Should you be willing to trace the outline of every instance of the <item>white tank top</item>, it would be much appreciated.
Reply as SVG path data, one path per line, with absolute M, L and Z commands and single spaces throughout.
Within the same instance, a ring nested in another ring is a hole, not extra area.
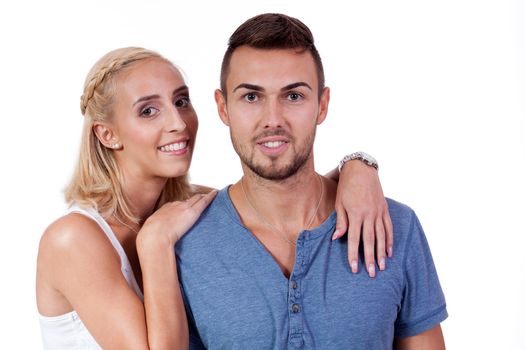
M 65 314 L 51 317 L 39 315 L 43 344 L 43 349 L 52 349 L 60 350 L 64 349 L 79 350 L 101 349 L 80 319 L 77 313 L 74 310 Z M 97 222 L 110 241 L 120 257 L 121 263 L 121 270 L 128 283 L 138 296 L 143 300 L 143 295 L 134 276 L 132 268 L 124 250 L 110 227 L 98 212 L 91 208 L 85 209 L 74 205 L 69 209 L 68 213 L 75 212 L 86 216 Z

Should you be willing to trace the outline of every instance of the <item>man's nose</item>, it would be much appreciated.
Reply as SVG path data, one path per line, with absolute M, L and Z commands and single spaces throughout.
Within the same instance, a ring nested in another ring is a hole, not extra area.
M 268 99 L 264 111 L 263 109 L 264 117 L 263 115 L 264 128 L 276 128 L 284 126 L 283 109 L 278 98 L 272 98 Z

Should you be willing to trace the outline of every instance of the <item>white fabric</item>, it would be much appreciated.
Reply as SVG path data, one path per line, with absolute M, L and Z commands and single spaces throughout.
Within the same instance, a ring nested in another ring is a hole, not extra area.
M 71 350 L 81 350 L 100 349 L 100 347 L 86 328 L 74 310 L 65 314 L 50 317 L 48 316 L 39 315 L 44 349 Z M 96 221 L 111 242 L 114 248 L 120 256 L 121 264 L 121 270 L 128 283 L 139 297 L 143 300 L 143 295 L 134 276 L 132 268 L 124 250 L 110 227 L 98 212 L 93 209 L 86 209 L 76 206 L 72 206 L 68 211 L 79 213 Z

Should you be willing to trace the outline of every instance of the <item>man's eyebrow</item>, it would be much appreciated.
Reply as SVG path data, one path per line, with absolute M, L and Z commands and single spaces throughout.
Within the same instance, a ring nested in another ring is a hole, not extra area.
M 233 92 L 241 88 L 244 88 L 250 90 L 260 91 L 264 91 L 264 88 L 260 86 L 252 84 L 244 83 L 242 83 L 233 89 Z
M 156 94 L 152 94 L 154 95 L 149 95 L 141 97 L 134 102 L 133 105 L 134 106 L 139 103 L 141 102 L 160 98 L 160 95 Z M 174 90 L 172 94 L 173 96 L 181 92 L 187 91 L 189 90 L 187 86 L 185 85 L 182 86 Z
M 310 90 L 312 90 L 312 89 L 309 84 L 308 84 L 304 82 L 297 82 L 295 83 L 294 83 L 287 85 L 280 90 L 282 91 L 286 91 L 294 89 L 298 87 L 304 86 Z

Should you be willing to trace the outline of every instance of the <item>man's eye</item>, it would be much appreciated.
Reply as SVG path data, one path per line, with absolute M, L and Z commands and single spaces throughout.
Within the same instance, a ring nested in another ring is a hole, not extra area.
M 296 101 L 300 99 L 302 97 L 299 93 L 295 93 L 293 92 L 288 94 L 288 99 L 292 101 Z
M 256 94 L 254 93 L 249 93 L 244 96 L 245 100 L 249 102 L 253 102 L 257 101 L 258 98 Z
M 141 116 L 147 117 L 151 117 L 155 115 L 159 110 L 153 107 L 145 107 L 141 112 Z
M 174 103 L 174 105 L 178 108 L 182 108 L 187 107 L 190 103 L 190 101 L 188 97 L 182 97 L 184 98 L 177 99 Z

